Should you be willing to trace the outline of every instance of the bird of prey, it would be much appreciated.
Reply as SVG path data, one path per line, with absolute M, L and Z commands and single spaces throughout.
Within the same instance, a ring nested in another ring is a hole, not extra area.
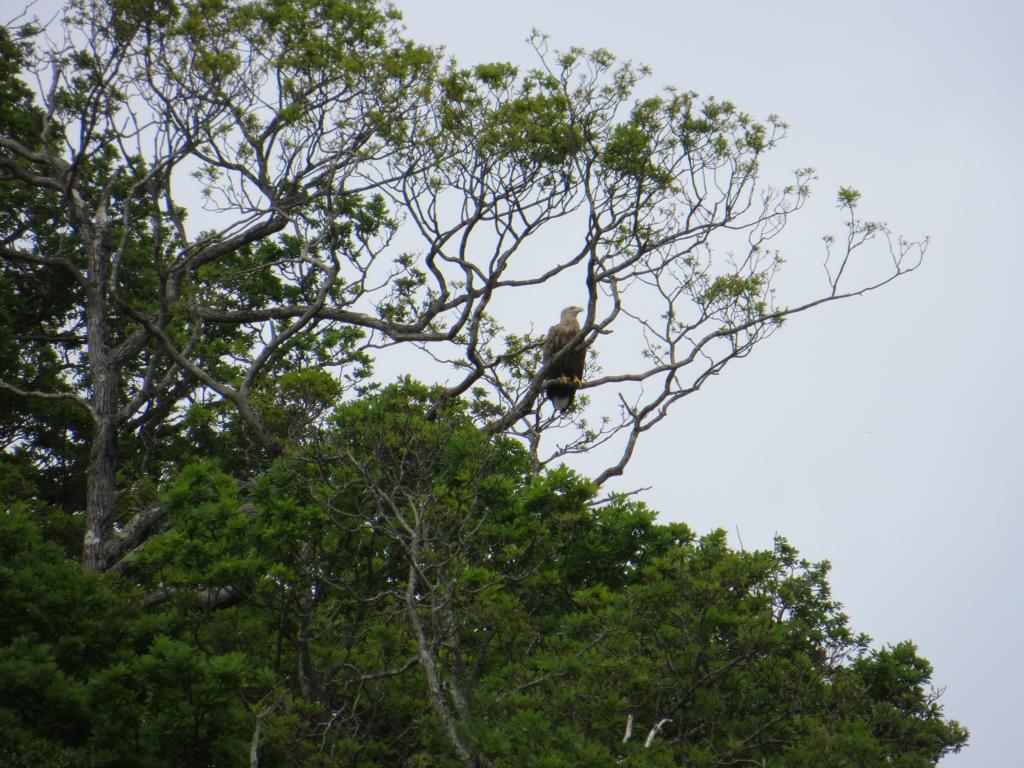
M 567 350 L 548 370 L 547 379 L 555 381 L 547 386 L 546 391 L 547 396 L 557 411 L 567 411 L 573 404 L 575 393 L 582 381 L 586 356 L 586 348 L 579 344 L 578 347 Z M 543 361 L 546 366 L 581 331 L 577 316 L 585 310 L 579 306 L 569 306 L 562 310 L 560 321 L 549 329 L 543 348 Z

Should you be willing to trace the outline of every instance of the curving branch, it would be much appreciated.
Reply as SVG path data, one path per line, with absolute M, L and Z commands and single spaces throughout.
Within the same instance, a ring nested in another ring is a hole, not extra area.
M 89 400 L 77 394 L 70 392 L 56 392 L 28 389 L 24 389 L 0 379 L 0 388 L 16 395 L 47 400 L 69 400 L 83 407 L 95 421 L 96 417 L 96 413 Z

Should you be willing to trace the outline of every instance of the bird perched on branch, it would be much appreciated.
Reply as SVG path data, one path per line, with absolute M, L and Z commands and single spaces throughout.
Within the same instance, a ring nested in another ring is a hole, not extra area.
M 575 348 L 567 350 L 548 370 L 547 379 L 555 381 L 547 386 L 546 393 L 557 411 L 566 411 L 572 406 L 576 390 L 582 383 L 586 354 L 586 348 L 580 344 Z M 564 348 L 569 344 L 580 331 L 580 326 L 576 316 L 585 311 L 579 306 L 570 306 L 562 310 L 560 322 L 550 328 L 543 346 L 543 360 L 545 367 Z

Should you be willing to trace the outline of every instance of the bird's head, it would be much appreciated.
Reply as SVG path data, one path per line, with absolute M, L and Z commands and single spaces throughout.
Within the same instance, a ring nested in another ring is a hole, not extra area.
M 585 311 L 582 307 L 576 306 L 570 306 L 563 309 L 561 315 L 561 323 L 571 323 L 577 321 L 577 316 Z

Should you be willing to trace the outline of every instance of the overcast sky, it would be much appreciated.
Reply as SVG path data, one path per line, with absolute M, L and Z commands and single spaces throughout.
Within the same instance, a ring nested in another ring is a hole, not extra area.
M 816 167 L 816 193 L 782 240 L 791 270 L 818 270 L 821 234 L 842 231 L 834 202 L 837 186 L 852 185 L 863 193 L 860 212 L 911 238 L 932 237 L 925 265 L 917 273 L 873 295 L 795 318 L 781 332 L 684 402 L 643 441 L 619 489 L 652 486 L 642 496 L 668 520 L 683 520 L 700 532 L 725 527 L 748 548 L 769 546 L 774 532 L 786 536 L 806 557 L 832 561 L 834 596 L 845 604 L 854 628 L 872 635 L 877 644 L 913 639 L 934 665 L 946 712 L 972 730 L 971 746 L 943 762 L 944 768 L 1009 765 L 1019 759 L 1022 623 L 1018 553 L 1022 538 L 1020 345 L 1015 327 L 1024 272 L 1020 238 L 1024 60 L 1018 37 L 1024 25 L 1024 5 L 1010 2 L 751 2 L 669 2 L 404 0 L 399 2 L 412 39 L 446 48 L 464 64 L 501 60 L 529 67 L 535 61 L 525 39 L 534 26 L 550 35 L 552 47 L 602 47 L 654 69 L 652 82 L 728 99 L 758 118 L 776 112 L 792 125 L 778 168 Z

